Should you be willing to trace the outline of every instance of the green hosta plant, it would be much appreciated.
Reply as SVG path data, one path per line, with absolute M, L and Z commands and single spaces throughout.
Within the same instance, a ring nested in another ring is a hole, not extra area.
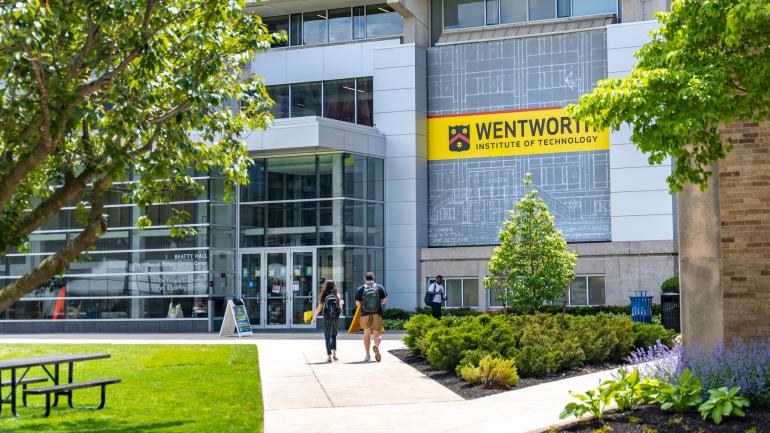
M 607 388 L 612 397 L 615 401 L 620 411 L 626 411 L 630 409 L 639 402 L 639 397 L 638 386 L 640 382 L 638 370 L 634 370 L 630 373 L 625 369 L 622 368 L 617 371 L 617 380 L 609 380 L 602 383 L 603 387 Z
M 735 387 L 728 389 L 726 386 L 714 389 L 708 389 L 709 399 L 700 405 L 698 409 L 704 420 L 710 417 L 714 423 L 720 424 L 723 418 L 735 415 L 742 417 L 746 416 L 742 408 L 749 407 L 750 403 L 748 399 L 737 395 L 741 387 Z
M 672 409 L 678 413 L 682 413 L 692 408 L 696 408 L 702 401 L 702 385 L 700 380 L 693 378 L 692 373 L 689 369 L 685 369 L 680 376 L 677 384 L 660 383 L 658 390 L 658 395 L 656 400 L 661 404 L 661 409 L 666 410 Z
M 586 394 L 569 393 L 580 402 L 572 402 L 566 405 L 560 415 L 560 419 L 565 419 L 573 416 L 577 418 L 580 418 L 589 413 L 596 419 L 601 420 L 606 410 L 612 399 L 612 390 L 608 387 L 600 387 L 599 389 L 586 391 Z

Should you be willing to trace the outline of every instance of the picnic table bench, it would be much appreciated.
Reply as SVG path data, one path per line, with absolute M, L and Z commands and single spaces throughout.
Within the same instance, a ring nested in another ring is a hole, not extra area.
M 72 408 L 72 390 L 101 386 L 101 401 L 97 409 L 103 408 L 105 400 L 105 385 L 121 382 L 120 378 L 103 379 L 80 382 L 73 382 L 73 364 L 77 362 L 110 358 L 110 354 L 68 354 L 66 355 L 53 355 L 29 358 L 22 358 L 0 361 L 0 413 L 4 404 L 10 404 L 13 416 L 18 416 L 16 408 L 17 387 L 22 386 L 23 405 L 27 407 L 27 396 L 46 394 L 46 417 L 50 414 L 51 402 L 51 396 L 53 396 L 53 406 L 57 406 L 59 396 L 67 396 L 68 406 Z M 48 377 L 25 377 L 32 367 L 41 367 Z M 28 389 L 28 385 L 37 383 L 48 382 L 49 378 L 54 385 Z M 67 377 L 65 383 L 61 377 L 61 364 L 67 364 Z M 2 381 L 3 371 L 10 371 L 10 381 Z M 3 387 L 11 387 L 9 394 L 5 396 L 2 391 Z M 19 375 L 17 370 L 23 370 Z

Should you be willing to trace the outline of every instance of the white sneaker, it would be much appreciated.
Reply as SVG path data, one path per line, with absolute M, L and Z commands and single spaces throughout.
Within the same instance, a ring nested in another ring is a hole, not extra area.
M 368 354 L 365 355 L 364 362 L 369 362 L 371 359 L 370 354 L 366 353 Z

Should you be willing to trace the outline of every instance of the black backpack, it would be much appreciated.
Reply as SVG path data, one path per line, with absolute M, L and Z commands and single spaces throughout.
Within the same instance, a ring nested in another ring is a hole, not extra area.
M 426 306 L 432 306 L 434 297 L 434 295 L 429 293 L 431 289 L 435 283 L 432 283 L 429 287 L 425 294 L 424 301 Z
M 326 318 L 335 319 L 340 317 L 341 311 L 339 301 L 336 295 L 332 294 L 328 294 L 324 300 L 324 317 Z

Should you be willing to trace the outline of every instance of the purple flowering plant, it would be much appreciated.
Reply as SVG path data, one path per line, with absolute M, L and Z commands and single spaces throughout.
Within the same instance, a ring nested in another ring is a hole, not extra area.
M 642 376 L 670 383 L 676 380 L 685 369 L 690 369 L 695 377 L 702 382 L 704 392 L 710 389 L 740 387 L 740 395 L 746 397 L 757 406 L 770 407 L 770 340 L 748 343 L 736 338 L 729 346 L 721 343 L 709 352 L 696 348 L 683 349 L 681 345 L 670 348 L 658 342 L 648 349 L 638 349 L 628 357 L 628 363 L 639 369 Z

